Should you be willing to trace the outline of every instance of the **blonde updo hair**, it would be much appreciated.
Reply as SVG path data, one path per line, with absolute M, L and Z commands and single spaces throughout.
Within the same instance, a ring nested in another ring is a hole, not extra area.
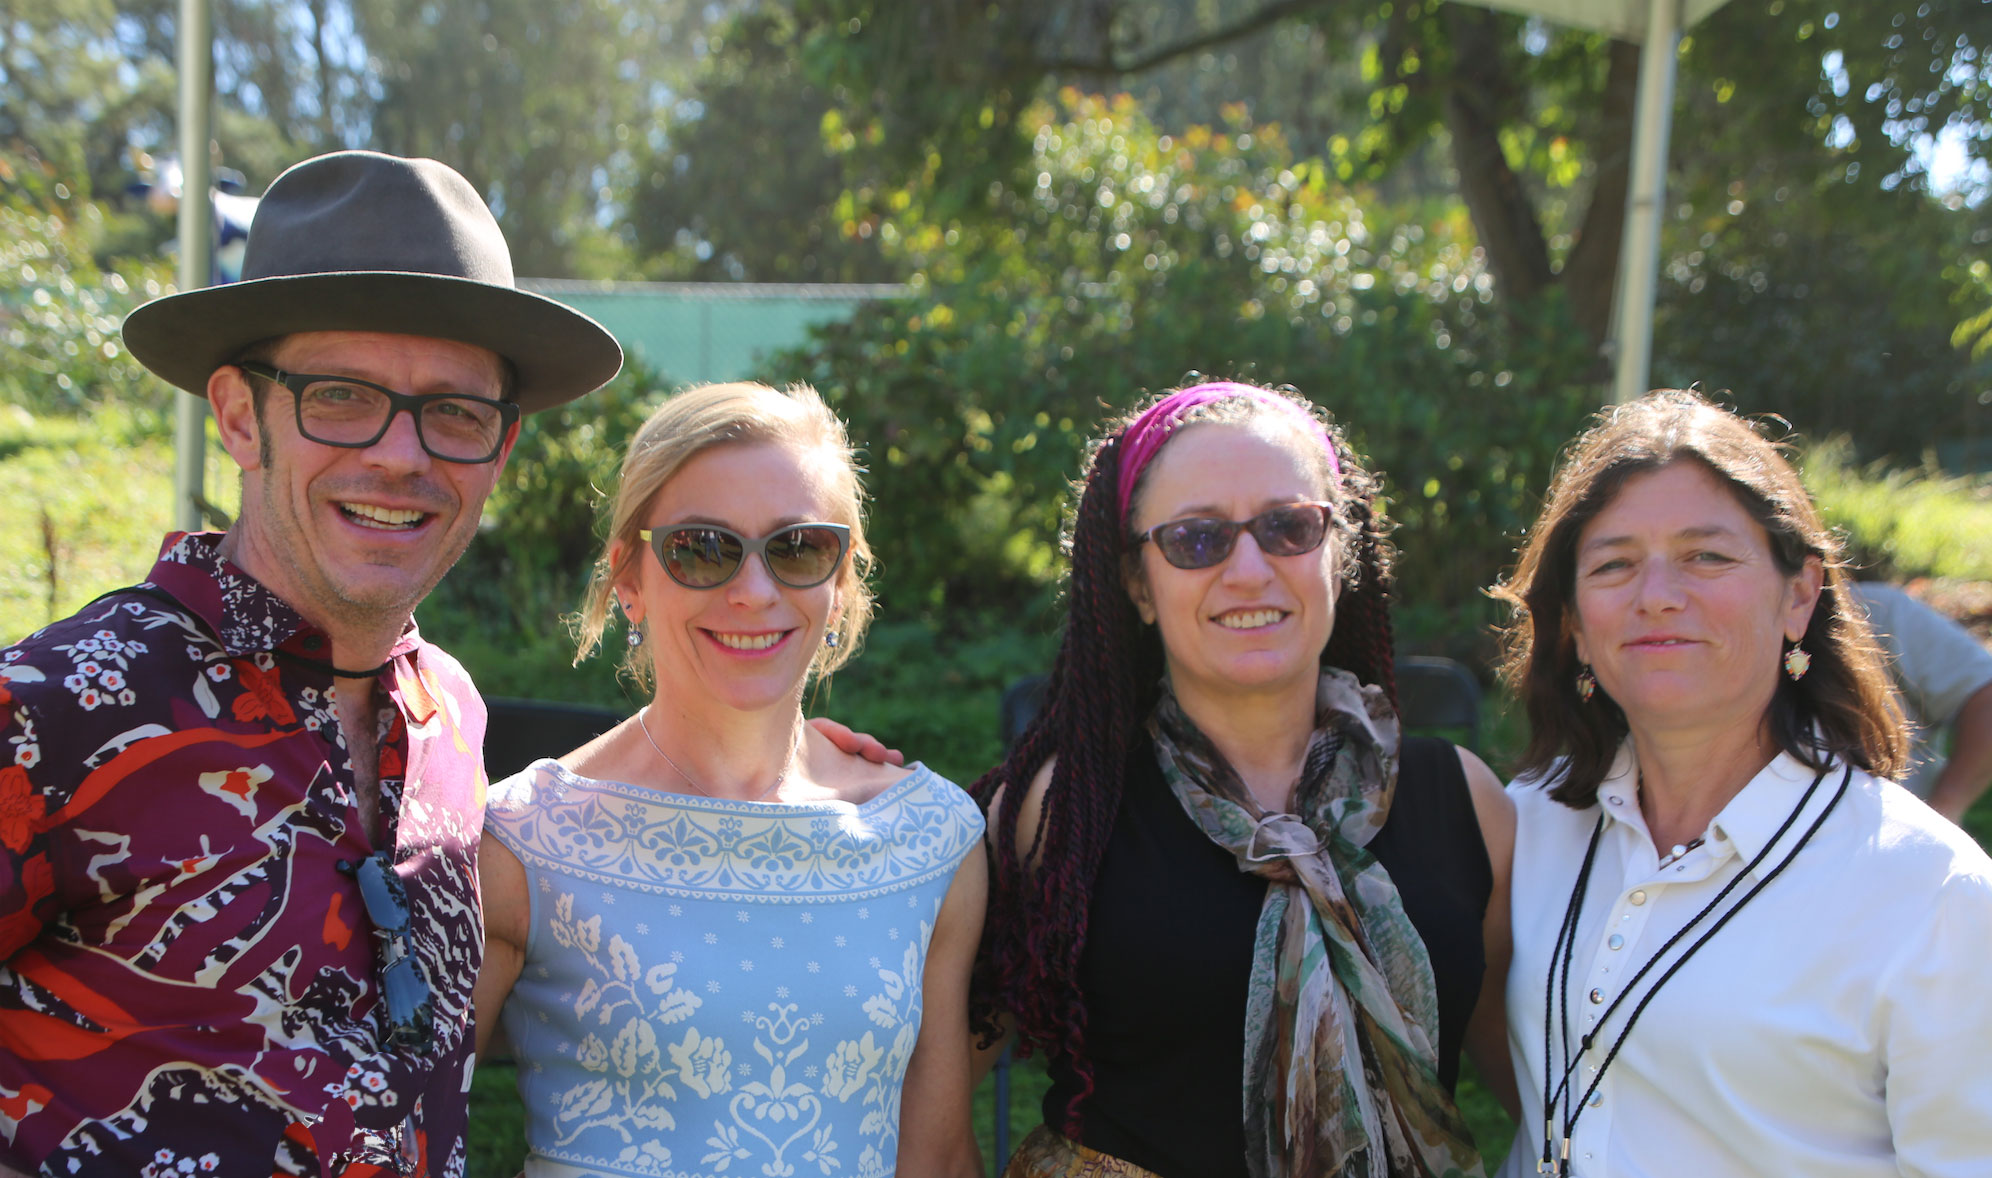
M 810 666 L 812 676 L 827 676 L 845 664 L 856 652 L 872 615 L 873 601 L 867 581 L 873 558 L 863 525 L 863 492 L 855 456 L 843 424 L 812 387 L 799 383 L 782 392 L 755 382 L 731 382 L 695 387 L 670 397 L 647 418 L 630 443 L 612 500 L 610 529 L 595 566 L 579 619 L 577 665 L 601 646 L 610 618 L 614 587 L 648 546 L 637 536 L 654 496 L 691 460 L 712 447 L 729 444 L 780 443 L 803 451 L 820 450 L 832 458 L 833 502 L 829 521 L 850 527 L 850 549 L 836 576 L 842 611 L 830 626 L 839 644 L 820 648 Z M 650 662 L 640 646 L 627 653 L 621 669 L 646 691 L 654 685 Z

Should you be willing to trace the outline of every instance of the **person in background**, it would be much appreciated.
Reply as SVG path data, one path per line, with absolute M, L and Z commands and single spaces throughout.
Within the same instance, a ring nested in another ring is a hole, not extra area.
M 528 1178 L 679 1173 L 961 1176 L 981 1173 L 969 1121 L 970 1050 L 966 997 L 986 888 L 981 816 L 965 793 L 923 766 L 901 769 L 848 756 L 802 720 L 804 686 L 851 658 L 871 614 L 860 484 L 843 426 L 812 390 L 737 383 L 679 392 L 654 412 L 630 442 L 583 622 L 583 658 L 601 641 L 614 602 L 627 623 L 627 668 L 653 697 L 637 715 L 580 749 L 537 763 L 493 787 L 481 857 L 488 956 L 477 986 L 477 1039 L 487 1043 L 502 1016 L 527 1110 Z
M 992 1036 L 999 1023 L 1050 1058 L 1043 1121 L 1007 1164 L 1012 1178 L 1064 1175 L 1272 1176 L 1473 1174 L 1481 1163 L 1450 1096 L 1463 1045 L 1499 1092 L 1508 1071 L 1501 1020 L 1512 809 L 1488 767 L 1446 741 L 1402 736 L 1394 706 L 1387 542 L 1373 481 L 1346 444 L 1298 397 L 1247 385 L 1215 382 L 1169 393 L 1110 430 L 1091 456 L 1073 526 L 1067 626 L 1043 707 L 1006 760 L 974 787 L 989 816 L 992 875 L 989 929 L 978 970 L 977 1016 Z
M 132 355 L 170 383 L 210 400 L 221 444 L 243 472 L 240 516 L 225 534 L 170 534 L 145 582 L 106 595 L 0 654 L 0 1137 L 0 1168 L 64 1175 L 452 1174 L 465 1165 L 472 981 L 481 959 L 475 855 L 483 808 L 483 705 L 459 664 L 420 635 L 411 614 L 468 544 L 526 413 L 565 403 L 609 381 L 622 363 L 617 342 L 589 318 L 515 287 L 498 223 L 465 179 L 439 162 L 353 151 L 301 162 L 270 185 L 252 229 L 241 283 L 166 296 L 132 312 L 123 331 Z
M 1992 1070 L 1983 1065 L 1992 1019 L 1983 988 L 1992 968 L 1992 858 L 1891 780 L 1905 764 L 1904 720 L 1864 613 L 1853 597 L 1836 542 L 1779 449 L 1740 418 L 1688 392 L 1663 391 L 1609 411 L 1567 451 L 1512 576 L 1496 591 L 1514 610 L 1504 671 L 1526 709 L 1531 732 L 1511 794 L 1516 808 L 1508 1026 L 1524 1113 L 1502 1175 L 1878 1178 L 1984 1176 L 1992 1151 Z
M 1852 595 L 1864 606 L 1913 721 L 1911 756 L 1902 784 L 1952 821 L 1957 823 L 1992 783 L 1992 654 L 1967 630 L 1895 585 L 1860 580 L 1851 584 Z M 1948 757 L 1938 751 L 1939 737 L 1948 735 Z

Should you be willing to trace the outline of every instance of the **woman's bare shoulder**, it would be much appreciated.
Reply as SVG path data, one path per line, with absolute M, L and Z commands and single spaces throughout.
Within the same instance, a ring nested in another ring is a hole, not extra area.
M 805 728 L 806 764 L 808 775 L 817 786 L 843 801 L 861 805 L 884 793 L 911 775 L 915 770 L 904 766 L 875 762 L 859 755 L 845 752 L 812 728 Z
M 1021 861 L 1035 866 L 1035 855 L 1044 801 L 1054 772 L 1056 756 L 1046 760 L 1033 775 L 1022 796 L 1019 806 L 1016 829 L 1016 856 Z M 992 847 L 996 846 L 997 830 L 1005 811 L 1009 790 L 1006 782 L 991 793 L 988 809 L 987 837 Z

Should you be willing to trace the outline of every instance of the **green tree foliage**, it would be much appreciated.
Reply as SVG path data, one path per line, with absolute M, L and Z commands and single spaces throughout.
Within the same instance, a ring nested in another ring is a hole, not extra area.
M 1107 101 L 1072 92 L 1024 114 L 1033 153 L 1022 184 L 996 184 L 976 215 L 936 221 L 917 202 L 879 228 L 889 251 L 914 269 L 919 298 L 874 307 L 776 368 L 779 379 L 807 379 L 830 396 L 869 455 L 886 610 L 1016 608 L 1054 576 L 1060 512 L 1085 441 L 1103 418 L 1195 372 L 1293 385 L 1331 410 L 1388 476 L 1405 549 L 1404 580 L 1419 596 L 1422 632 L 1470 635 L 1485 612 L 1478 591 L 1508 555 L 1558 443 L 1579 421 L 1590 394 L 1574 382 L 1585 356 L 1553 303 L 1532 319 L 1491 314 L 1491 282 L 1467 244 L 1464 220 L 1425 208 L 1380 221 L 1375 205 L 1294 156 L 1276 128 L 1255 126 L 1237 109 L 1226 128 L 1160 136 L 1129 99 Z
M 620 218 L 636 182 L 636 156 L 706 46 L 706 24 L 741 7 L 735 0 L 705 5 L 676 0 L 485 0 L 463 4 L 418 4 L 404 0 L 351 0 L 357 33 L 367 46 L 377 93 L 369 144 L 382 150 L 437 158 L 461 170 L 491 201 L 510 244 L 517 273 L 538 276 L 610 277 L 624 272 L 630 241 L 611 228 Z
M 177 4 L 174 0 L 42 0 L 12 7 L 0 24 L 0 142 L 17 154 L 41 160 L 85 197 L 113 198 L 140 175 L 139 153 L 177 152 Z M 212 8 L 215 154 L 221 163 L 246 173 L 256 188 L 311 151 L 347 145 L 364 132 L 364 93 L 355 64 L 342 61 L 338 43 L 327 44 L 328 0 L 215 0 Z
M 125 397 L 164 406 L 164 388 L 125 353 L 119 331 L 125 312 L 160 291 L 167 276 L 162 265 L 124 261 L 114 266 L 99 266 L 95 255 L 110 222 L 101 206 L 82 195 L 45 161 L 0 149 L 0 401 L 38 414 L 72 413 L 113 397 Z
M 131 177 L 126 147 L 134 141 L 160 142 L 169 133 L 173 86 L 170 51 L 164 59 L 152 54 L 149 24 L 141 13 L 124 20 L 108 0 L 52 0 L 10 8 L 0 24 L 0 148 L 57 176 L 83 199 L 120 190 Z
M 636 182 L 635 152 L 661 133 L 659 122 L 706 51 L 706 27 L 745 6 L 745 0 L 700 4 L 685 0 L 484 0 L 466 5 L 403 0 L 213 0 L 214 156 L 259 191 L 284 168 L 316 152 L 354 146 L 439 158 L 463 171 L 495 205 L 522 275 L 620 276 L 630 243 L 619 223 Z M 22 157 L 42 160 L 84 197 L 113 198 L 140 176 L 142 153 L 176 152 L 176 0 L 37 0 L 0 17 L 0 142 Z M 104 241 L 117 252 L 151 252 L 172 236 L 171 220 L 156 217 Z
M 626 217 L 644 272 L 652 277 L 696 281 L 880 282 L 897 280 L 901 273 L 880 252 L 872 218 L 851 211 L 871 205 L 871 185 L 852 168 L 853 155 L 825 150 L 825 119 L 836 125 L 832 97 L 809 81 L 798 59 L 794 21 L 780 5 L 765 5 L 743 14 L 714 40 L 695 83 L 696 99 L 674 104 L 652 148 L 648 142 L 635 149 L 637 177 Z
M 1992 89 L 1981 48 L 1992 48 L 1992 4 L 1926 4 L 1919 8 L 1739 2 L 1714 15 L 1685 43 L 1656 346 L 1656 380 L 1731 390 L 1740 407 L 1782 411 L 1811 436 L 1849 430 L 1867 458 L 1887 454 L 1912 463 L 1934 445 L 1954 464 L 1983 465 L 1992 362 L 1951 346 L 1954 325 L 1973 288 L 1969 260 L 1985 257 L 1986 220 L 1959 198 L 1932 200 L 1912 143 L 1954 121 L 1980 127 Z M 1778 40 L 1746 44 L 1766 28 Z
M 1608 332 L 1627 188 L 1637 48 L 1598 35 L 1439 0 L 1345 3 L 1328 0 L 1115 0 L 1080 7 L 1055 3 L 880 5 L 864 0 L 797 0 L 817 72 L 853 96 L 854 148 L 932 189 L 938 209 L 974 209 L 982 188 L 1030 166 L 1016 120 L 1024 102 L 1061 78 L 1159 92 L 1158 72 L 1194 65 L 1224 72 L 1270 61 L 1319 65 L 1341 101 L 1339 126 L 1324 114 L 1321 92 L 1298 91 L 1289 72 L 1255 93 L 1249 76 L 1230 81 L 1257 121 L 1291 110 L 1316 139 L 1296 145 L 1343 181 L 1390 184 L 1406 165 L 1423 175 L 1441 145 L 1503 306 L 1520 309 L 1555 291 L 1582 339 L 1595 346 Z M 1983 299 L 1956 304 L 1969 267 L 1944 268 L 1980 226 L 1974 210 L 1931 202 L 1918 151 L 1946 127 L 1961 131 L 1972 159 L 1986 159 L 1992 4 L 1970 0 L 1837 5 L 1831 0 L 1734 0 L 1682 44 L 1663 266 L 1671 281 L 1657 339 L 1657 377 L 1732 387 L 1754 405 L 1772 404 L 1819 431 L 1860 426 L 1875 394 L 1905 411 L 1871 445 L 1915 452 L 1915 430 L 1971 433 L 1986 373 L 1944 343 L 1957 320 L 1984 310 Z

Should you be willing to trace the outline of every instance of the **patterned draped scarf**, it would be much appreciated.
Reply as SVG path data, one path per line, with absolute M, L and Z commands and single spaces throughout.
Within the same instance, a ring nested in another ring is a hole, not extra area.
M 1316 724 L 1293 796 L 1297 813 L 1265 812 L 1223 756 L 1184 714 L 1167 684 L 1149 724 L 1164 777 L 1191 818 L 1210 839 L 1236 856 L 1240 869 L 1270 880 L 1256 938 L 1246 1020 L 1245 1103 L 1248 1172 L 1255 1178 L 1466 1178 L 1482 1171 L 1464 1121 L 1436 1076 L 1437 1004 L 1430 959 L 1389 875 L 1364 847 L 1385 823 L 1397 779 L 1398 722 L 1381 691 L 1338 669 L 1324 669 L 1317 692 Z

